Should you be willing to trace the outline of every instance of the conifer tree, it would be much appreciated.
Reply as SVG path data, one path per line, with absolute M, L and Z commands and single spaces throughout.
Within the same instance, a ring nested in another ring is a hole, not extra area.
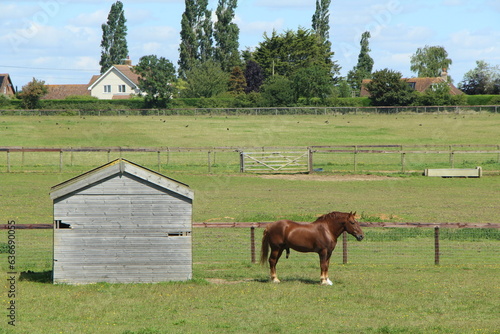
M 348 72 L 347 79 L 350 85 L 355 91 L 359 91 L 361 87 L 362 80 L 371 78 L 372 69 L 373 69 L 374 62 L 369 54 L 370 50 L 369 45 L 369 39 L 371 36 L 369 31 L 365 31 L 362 35 L 360 43 L 361 47 L 359 55 L 357 64 L 352 70 Z
M 316 10 L 312 18 L 312 28 L 318 36 L 319 36 L 325 41 L 329 41 L 329 9 L 331 0 L 316 0 Z
M 239 28 L 233 21 L 235 13 L 235 9 L 237 6 L 237 0 L 219 0 L 216 12 L 217 17 L 217 21 L 214 25 L 214 32 L 215 48 L 214 59 L 220 63 L 222 69 L 227 72 L 230 72 L 233 67 L 240 64 L 240 58 L 238 49 L 239 47 Z
M 245 92 L 245 89 L 247 85 L 245 77 L 243 72 L 239 66 L 235 66 L 232 71 L 230 75 L 229 82 L 229 92 L 235 95 L 241 94 Z
M 113 65 L 122 64 L 128 55 L 128 49 L 126 37 L 127 33 L 126 20 L 124 14 L 123 5 L 121 1 L 118 1 L 112 5 L 107 19 L 107 23 L 102 24 L 102 30 L 103 32 L 101 44 L 102 51 L 101 52 L 101 59 L 99 63 L 101 67 L 101 75 Z

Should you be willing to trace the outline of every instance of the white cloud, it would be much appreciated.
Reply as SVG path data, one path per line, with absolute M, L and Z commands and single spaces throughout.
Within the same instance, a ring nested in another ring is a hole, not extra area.
M 258 0 L 260 1 L 256 1 L 254 5 L 259 7 L 274 8 L 287 8 L 287 9 L 291 7 L 311 7 L 315 8 L 314 3 L 313 1 L 309 0 Z

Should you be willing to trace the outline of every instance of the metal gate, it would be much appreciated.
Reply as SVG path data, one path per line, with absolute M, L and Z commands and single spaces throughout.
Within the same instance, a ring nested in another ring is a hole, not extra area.
M 291 152 L 240 152 L 240 172 L 271 173 L 306 173 L 310 171 L 310 155 L 309 150 L 299 152 L 295 151 Z

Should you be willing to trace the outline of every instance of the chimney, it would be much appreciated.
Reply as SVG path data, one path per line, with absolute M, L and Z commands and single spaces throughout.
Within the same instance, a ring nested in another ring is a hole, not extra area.
M 132 66 L 132 62 L 129 56 L 127 56 L 127 57 L 124 61 L 124 65 Z
M 447 68 L 442 68 L 441 75 L 440 75 L 444 82 L 445 80 L 445 82 L 448 81 L 448 77 Z

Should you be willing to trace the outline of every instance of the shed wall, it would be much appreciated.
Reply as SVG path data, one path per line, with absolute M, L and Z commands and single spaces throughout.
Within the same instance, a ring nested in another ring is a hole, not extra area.
M 192 253 L 191 230 L 192 205 L 191 200 L 142 180 L 126 174 L 112 177 L 58 199 L 54 203 L 54 219 L 71 226 L 67 229 L 54 229 L 54 283 L 129 282 L 153 282 L 190 279 L 192 274 Z

